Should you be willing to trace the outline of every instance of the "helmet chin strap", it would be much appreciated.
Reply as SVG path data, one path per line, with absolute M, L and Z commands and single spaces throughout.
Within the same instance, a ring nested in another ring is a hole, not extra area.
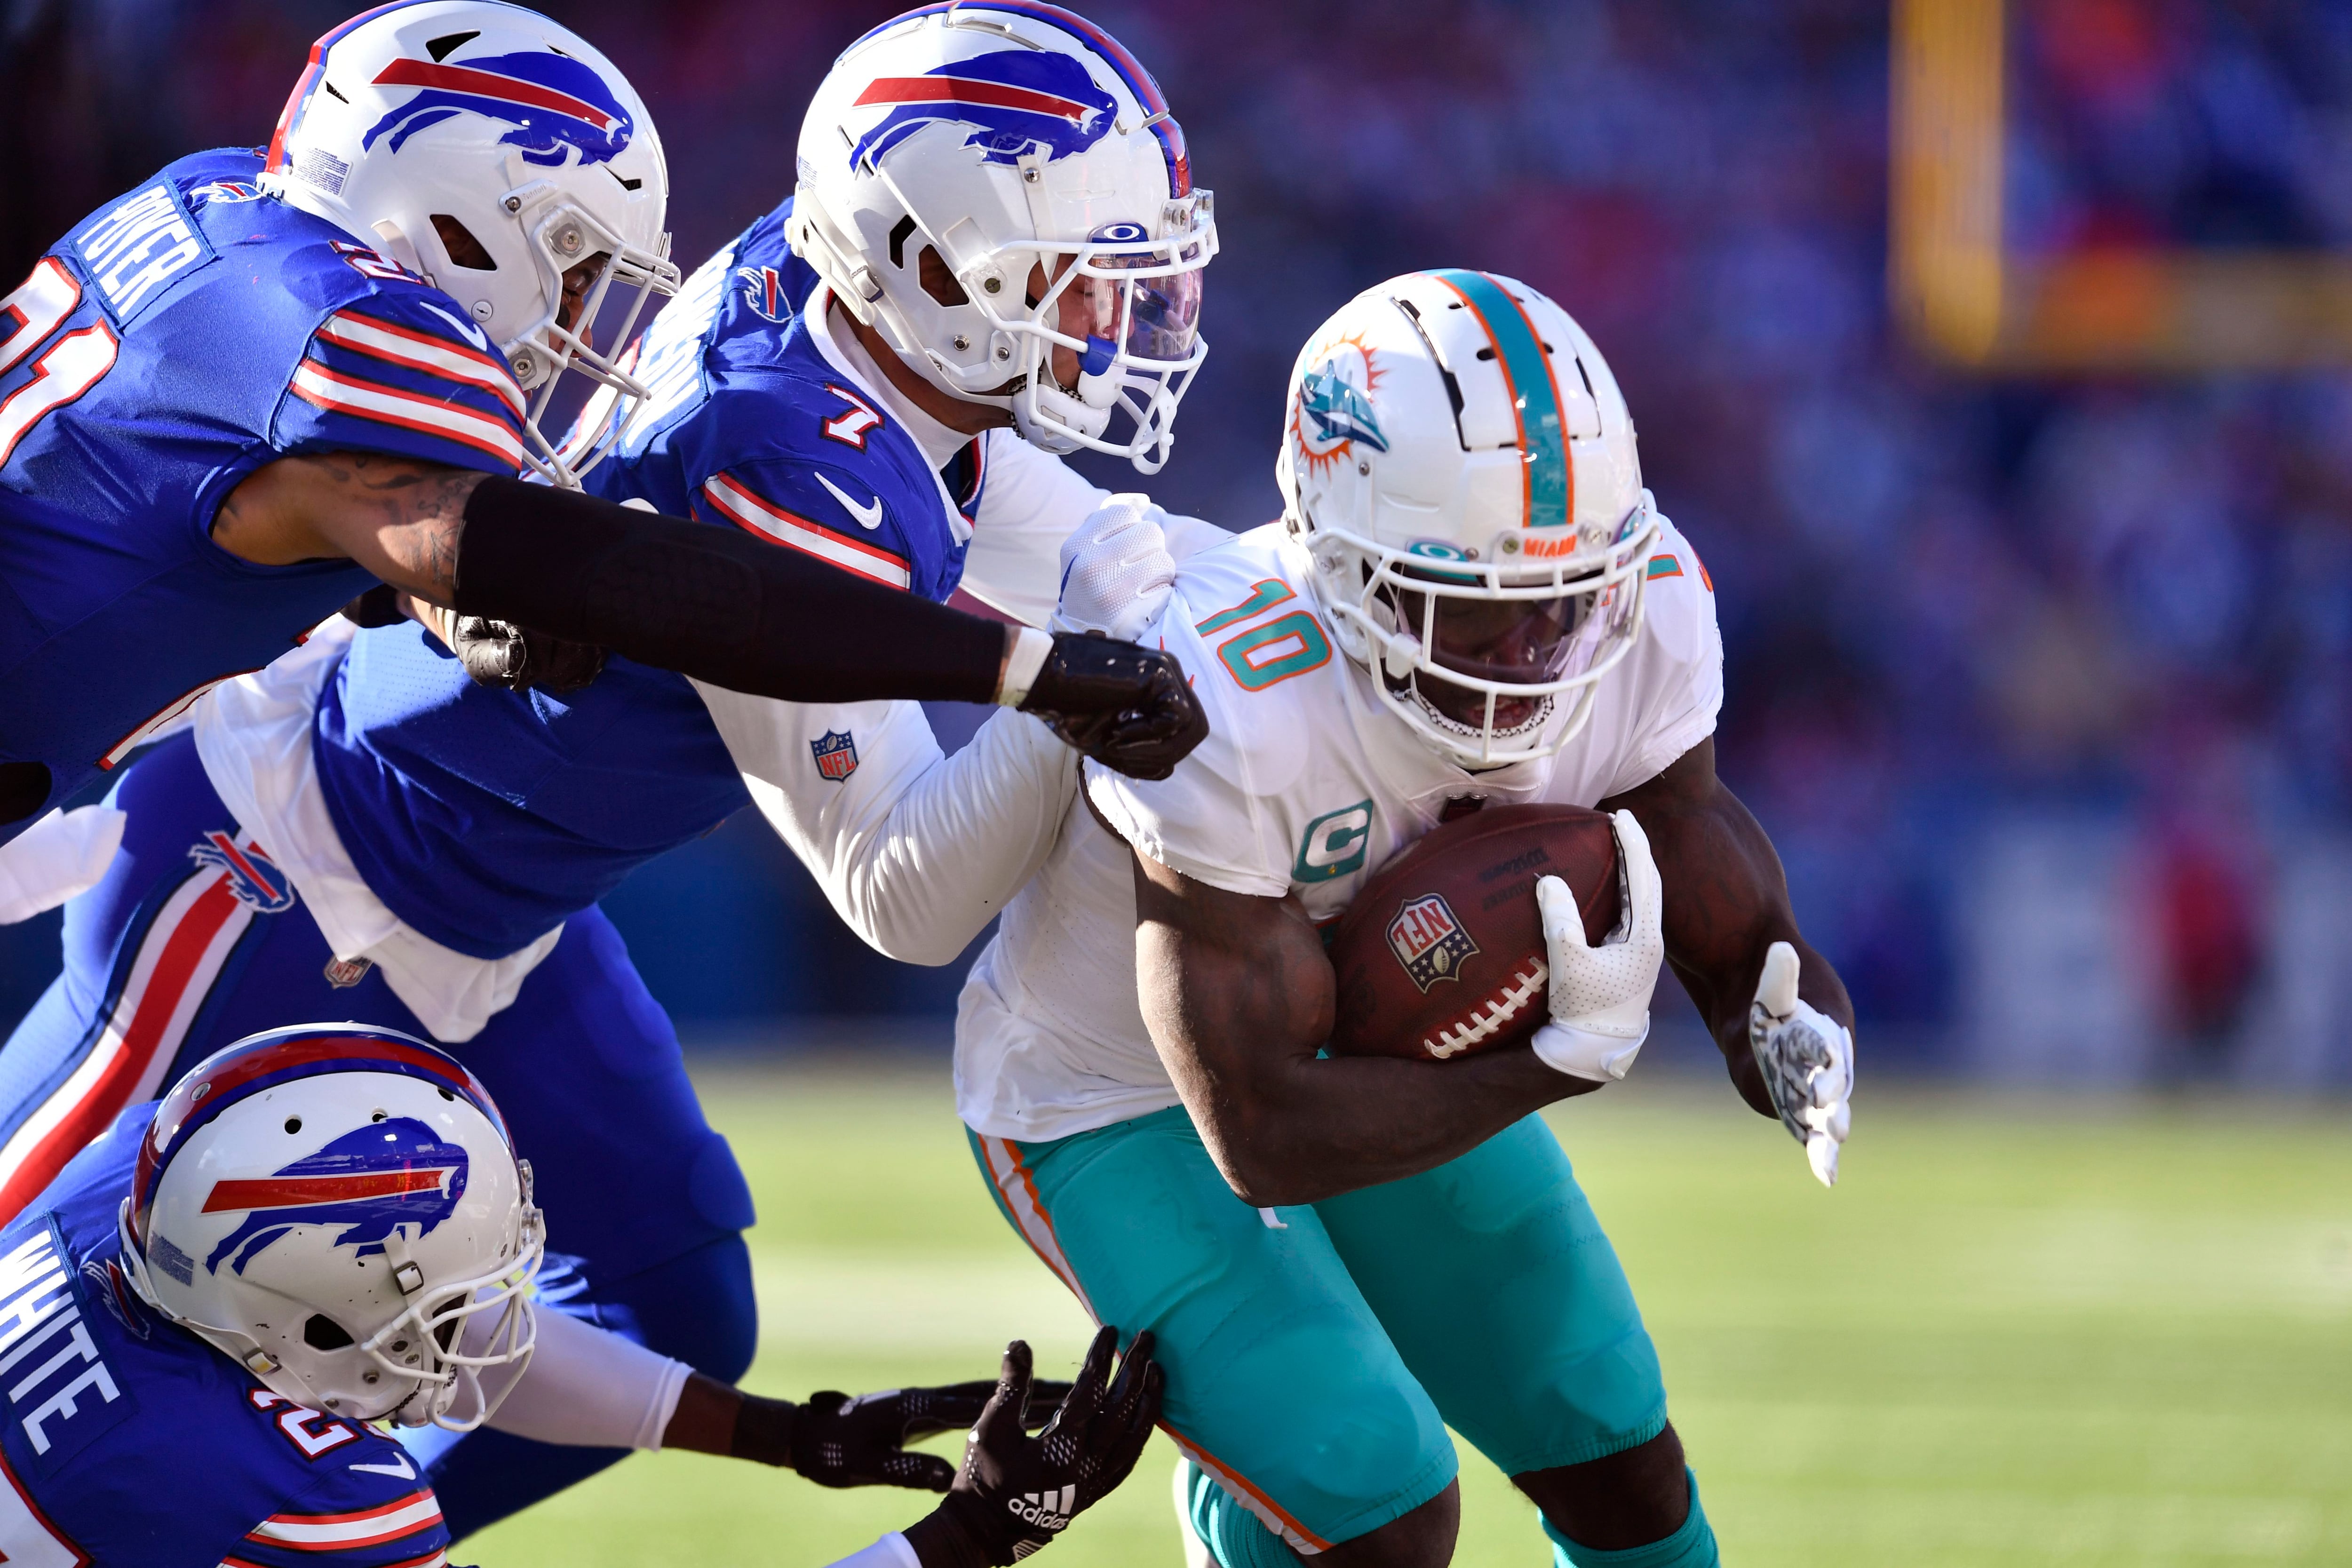
M 1053 384 L 1050 376 L 1013 397 L 1015 428 L 1025 441 L 1056 456 L 1078 450 L 1083 443 L 1076 437 L 1099 437 L 1108 426 L 1111 411 L 1107 392 L 1105 405 L 1097 407 L 1084 400 L 1085 382 L 1112 383 L 1114 376 L 1081 376 L 1081 393 L 1075 396 Z

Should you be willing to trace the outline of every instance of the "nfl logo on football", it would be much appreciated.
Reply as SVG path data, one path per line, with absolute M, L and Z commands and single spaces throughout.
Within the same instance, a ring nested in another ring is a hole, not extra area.
M 810 744 L 815 766 L 822 776 L 835 783 L 846 780 L 858 767 L 858 758 L 852 731 L 827 731 Z
M 1388 941 L 1400 963 L 1423 994 L 1437 981 L 1457 979 L 1460 965 L 1481 950 L 1457 920 L 1442 896 L 1431 893 L 1404 903 L 1388 927 Z

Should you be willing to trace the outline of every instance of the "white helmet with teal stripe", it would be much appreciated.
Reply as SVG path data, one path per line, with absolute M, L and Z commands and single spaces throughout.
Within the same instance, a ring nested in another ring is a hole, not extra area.
M 1639 636 L 1645 567 L 1661 526 L 1641 479 L 1633 427 L 1615 379 L 1585 331 L 1549 299 L 1512 279 L 1449 268 L 1409 274 L 1359 294 L 1319 329 L 1294 365 L 1278 474 L 1288 528 L 1310 553 L 1318 596 L 1342 649 L 1371 671 L 1382 701 L 1437 751 L 1467 767 L 1492 766 L 1556 753 L 1586 722 L 1595 687 Z

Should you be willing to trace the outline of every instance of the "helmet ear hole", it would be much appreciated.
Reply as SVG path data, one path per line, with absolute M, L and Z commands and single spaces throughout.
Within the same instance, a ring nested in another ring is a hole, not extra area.
M 303 1332 L 304 1342 L 315 1351 L 331 1351 L 347 1347 L 355 1342 L 352 1335 L 338 1323 L 322 1314 L 313 1314 L 306 1321 Z
M 970 304 L 969 298 L 946 263 L 932 247 L 926 246 L 919 256 L 918 269 L 919 285 L 929 297 L 943 307 L 954 308 Z
M 457 217 L 445 214 L 430 215 L 430 220 L 453 264 L 460 268 L 475 270 L 497 271 L 497 263 L 478 238 Z

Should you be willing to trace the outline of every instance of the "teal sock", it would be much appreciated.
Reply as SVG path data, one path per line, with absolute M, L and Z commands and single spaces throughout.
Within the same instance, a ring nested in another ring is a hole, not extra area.
M 1297 1568 L 1298 1559 L 1286 1545 L 1196 1465 L 1187 1462 L 1190 1516 L 1192 1527 L 1222 1568 Z
M 1717 1542 L 1701 1507 L 1695 1474 L 1685 1471 L 1689 1478 L 1689 1511 L 1683 1525 L 1664 1540 L 1625 1550 L 1603 1552 L 1571 1542 L 1546 1519 L 1538 1515 L 1544 1532 L 1554 1544 L 1556 1568 L 1718 1568 L 1720 1561 Z

